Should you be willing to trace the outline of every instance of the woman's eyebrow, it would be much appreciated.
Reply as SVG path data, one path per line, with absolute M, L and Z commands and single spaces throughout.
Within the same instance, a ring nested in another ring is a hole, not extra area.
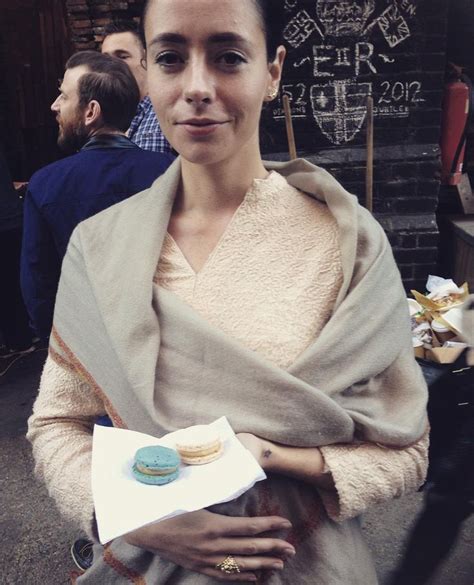
M 248 44 L 248 42 L 245 38 L 238 34 L 231 32 L 224 32 L 222 33 L 217 33 L 209 37 L 208 41 L 213 44 L 227 43 L 229 42 L 241 44 Z
M 222 33 L 217 33 L 210 36 L 207 41 L 211 44 L 236 43 L 244 45 L 249 45 L 248 41 L 240 35 L 232 32 L 224 32 Z M 179 44 L 186 44 L 187 40 L 186 37 L 178 33 L 161 33 L 154 37 L 150 43 L 150 47 L 156 44 L 166 43 Z
M 151 41 L 149 45 L 150 47 L 156 44 L 167 43 L 182 44 L 186 44 L 186 39 L 184 36 L 177 33 L 161 33 L 154 37 Z

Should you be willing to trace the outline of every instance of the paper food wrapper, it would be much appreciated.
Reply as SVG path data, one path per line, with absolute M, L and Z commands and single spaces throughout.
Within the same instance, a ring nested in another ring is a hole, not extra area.
M 461 288 L 455 286 L 456 290 L 452 287 L 444 286 L 444 293 L 442 297 L 438 299 L 436 297 L 430 298 L 433 294 L 426 296 L 414 290 L 410 290 L 416 301 L 426 310 L 432 313 L 442 313 L 450 310 L 456 307 L 460 307 L 465 302 L 469 295 L 468 283 L 464 283 Z
M 251 488 L 256 482 L 266 479 L 266 475 L 253 456 L 240 442 L 235 435 L 226 418 L 222 417 L 209 425 L 219 432 L 224 446 L 224 453 L 219 459 L 208 464 L 195 466 L 181 465 L 179 478 L 164 486 L 147 485 L 137 481 L 131 473 L 136 451 L 141 447 L 159 444 L 174 448 L 173 436 L 181 432 L 171 433 L 159 439 L 139 432 L 100 426 L 94 426 L 92 461 L 92 489 L 100 543 L 104 544 L 131 531 L 146 525 L 182 514 L 202 509 L 212 505 L 233 500 Z

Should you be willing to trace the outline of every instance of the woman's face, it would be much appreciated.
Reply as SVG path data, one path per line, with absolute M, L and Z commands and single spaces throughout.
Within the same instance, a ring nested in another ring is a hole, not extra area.
M 269 65 L 267 57 L 265 38 L 258 12 L 253 0 L 151 0 L 146 14 L 145 29 L 147 48 L 147 65 L 149 94 L 163 131 L 172 146 L 188 161 L 199 164 L 214 164 L 238 156 L 254 156 L 259 153 L 258 127 L 262 104 L 271 88 L 277 86 L 281 73 L 285 50 L 281 46 L 275 61 Z

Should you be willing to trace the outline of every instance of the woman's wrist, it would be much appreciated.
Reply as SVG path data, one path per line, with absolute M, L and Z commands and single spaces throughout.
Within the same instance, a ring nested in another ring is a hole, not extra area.
M 259 463 L 266 472 L 275 473 L 284 473 L 285 469 L 285 459 L 284 446 L 278 444 L 263 440 L 262 451 L 261 457 Z
M 265 441 L 262 450 L 261 465 L 265 471 L 283 475 L 311 483 L 319 487 L 329 488 L 333 486 L 331 477 L 326 468 L 323 456 L 319 448 L 306 448 L 290 447 Z
M 331 474 L 327 472 L 322 452 L 319 448 L 304 448 L 287 446 L 266 440 L 247 433 L 239 433 L 238 438 L 243 444 L 254 456 L 263 469 L 268 473 L 284 475 L 326 489 L 330 489 L 334 487 Z

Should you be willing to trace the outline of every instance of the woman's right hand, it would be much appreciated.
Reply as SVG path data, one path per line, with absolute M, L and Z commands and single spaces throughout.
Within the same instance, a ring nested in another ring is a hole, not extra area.
M 213 513 L 206 510 L 201 510 L 196 512 L 188 513 L 141 528 L 126 535 L 125 540 L 130 544 L 150 551 L 184 568 L 224 581 L 256 581 L 256 572 L 263 570 L 281 570 L 284 566 L 284 561 L 294 556 L 295 550 L 293 546 L 283 539 L 266 537 L 265 533 L 277 530 L 288 530 L 292 527 L 289 521 L 279 516 L 259 517 L 231 517 Z M 239 566 L 240 573 L 228 574 L 215 567 L 231 554 Z

